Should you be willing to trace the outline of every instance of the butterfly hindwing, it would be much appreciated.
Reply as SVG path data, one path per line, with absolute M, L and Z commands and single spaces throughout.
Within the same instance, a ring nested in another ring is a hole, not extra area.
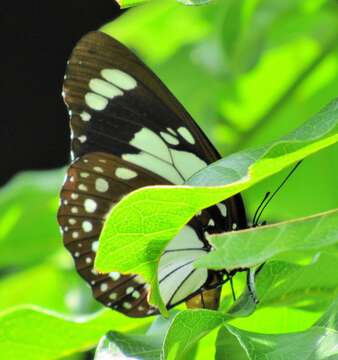
M 142 316 L 154 314 L 158 311 L 148 304 L 148 287 L 138 276 L 113 273 L 104 275 L 95 273 L 93 263 L 103 222 L 111 208 L 125 195 L 138 188 L 149 185 L 183 184 L 190 176 L 210 163 L 218 159 L 219 155 L 207 138 L 190 116 L 158 78 L 131 52 L 116 40 L 100 32 L 91 32 L 78 42 L 69 60 L 64 85 L 64 99 L 69 109 L 72 140 L 73 162 L 69 168 L 61 193 L 61 203 L 58 215 L 58 220 L 63 231 L 64 243 L 74 258 L 78 272 L 90 285 L 96 298 L 105 305 L 131 316 Z M 194 268 L 192 263 L 211 249 L 206 235 L 232 230 L 235 226 L 242 228 L 246 226 L 245 212 L 241 198 L 237 196 L 203 211 L 191 220 L 167 246 L 159 262 L 159 280 L 161 294 L 169 308 L 199 294 L 222 280 L 222 275 L 217 272 Z M 219 291 L 212 292 L 208 291 L 212 299 L 207 303 L 218 302 L 212 298 L 219 297 Z M 201 296 L 201 307 L 207 306 Z
M 106 153 L 89 153 L 77 159 L 70 167 L 61 194 L 61 205 L 57 216 L 63 232 L 64 244 L 74 258 L 78 272 L 91 286 L 94 296 L 105 305 L 113 308 L 132 316 L 141 316 L 153 314 L 157 311 L 147 303 L 147 286 L 140 278 L 133 275 L 124 275 L 115 272 L 107 275 L 98 274 L 93 268 L 94 257 L 98 247 L 98 240 L 106 215 L 114 205 L 125 195 L 134 189 L 147 185 L 156 184 L 166 184 L 165 180 L 131 163 L 127 163 L 120 158 Z M 174 306 L 199 290 L 207 281 L 209 275 L 207 270 L 203 269 L 198 270 L 193 268 L 192 262 L 209 250 L 207 242 L 202 231 L 203 227 L 198 218 L 193 218 L 166 248 L 159 265 L 159 272 L 160 290 L 168 308 Z

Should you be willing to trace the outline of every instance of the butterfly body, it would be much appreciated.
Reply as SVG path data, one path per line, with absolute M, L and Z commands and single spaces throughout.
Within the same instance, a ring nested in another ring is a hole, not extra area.
M 63 234 L 65 245 L 72 255 L 79 273 L 91 286 L 95 297 L 105 305 L 131 316 L 143 316 L 155 314 L 157 310 L 148 303 L 149 288 L 140 277 L 132 274 L 98 274 L 92 269 L 99 236 L 105 219 L 112 207 L 128 193 L 143 186 L 181 184 L 198 171 L 219 158 L 219 154 L 190 116 L 161 82 L 140 60 L 119 42 L 100 32 L 88 33 L 78 44 L 69 61 L 64 86 L 64 97 L 70 113 L 73 160 L 69 168 L 61 194 L 61 202 L 58 218 Z M 223 280 L 223 273 L 193 268 L 193 261 L 211 250 L 206 235 L 232 230 L 234 225 L 239 228 L 247 227 L 242 199 L 238 195 L 197 214 L 167 246 L 159 262 L 159 281 L 161 295 L 168 308 L 201 294 L 212 294 L 207 304 L 216 303 L 220 291 L 211 289 Z M 203 298 L 200 302 L 205 305 Z

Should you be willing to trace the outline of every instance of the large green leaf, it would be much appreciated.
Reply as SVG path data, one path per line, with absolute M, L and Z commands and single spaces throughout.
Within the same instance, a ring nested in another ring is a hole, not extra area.
M 117 332 L 109 332 L 100 342 L 95 355 L 95 360 L 117 360 L 115 359 L 124 360 L 132 359 L 143 360 L 160 360 L 161 347 L 153 342 L 152 339 L 146 336 L 137 336 L 127 335 Z
M 260 309 L 273 306 L 285 309 L 286 306 L 291 306 L 292 308 L 315 312 L 321 311 L 335 298 L 338 292 L 338 276 L 334 270 L 338 260 L 338 256 L 333 254 L 324 252 L 315 254 L 312 260 L 309 264 L 303 265 L 295 264 L 283 261 L 270 261 L 266 263 L 261 271 L 256 275 L 255 284 L 256 295 L 259 302 L 258 305 L 254 302 L 251 294 L 246 287 L 237 301 L 228 309 L 228 313 L 234 316 L 248 316 Z M 226 298 L 221 305 L 221 309 L 227 309 L 229 306 Z
M 337 347 L 338 339 L 338 324 L 337 320 L 338 304 L 337 298 L 335 301 L 319 321 L 318 321 L 309 329 L 302 332 L 286 334 L 276 334 L 272 335 L 255 333 L 245 331 L 226 324 L 220 330 L 216 345 L 217 347 L 216 359 L 242 360 L 261 359 L 273 360 L 282 359 L 297 360 L 301 359 L 308 360 L 335 359 L 338 355 L 338 351 Z
M 335 267 L 338 262 L 338 256 L 334 254 L 326 252 L 322 252 L 315 255 L 310 263 L 302 265 L 281 261 L 271 261 L 266 264 L 256 278 L 256 285 L 257 295 L 259 299 L 259 307 L 274 306 L 291 306 L 306 310 L 317 311 L 331 302 L 338 292 L 338 274 L 334 271 Z
M 140 189 L 130 194 L 114 207 L 108 217 L 101 234 L 97 256 L 95 260 L 95 267 L 101 272 L 116 271 L 141 274 L 152 286 L 151 302 L 159 306 L 160 310 L 165 312 L 164 306 L 160 298 L 157 281 L 157 264 L 161 254 L 166 245 L 190 219 L 196 213 L 201 209 L 208 207 L 249 187 L 301 159 L 337 142 L 338 102 L 334 101 L 302 126 L 287 136 L 267 146 L 234 154 L 207 167 L 192 177 L 186 184 L 200 186 L 156 186 Z
M 219 312 L 207 310 L 186 310 L 175 315 L 168 320 L 161 318 L 155 321 L 155 327 L 148 332 L 147 335 L 141 336 L 126 335 L 119 332 L 109 332 L 101 341 L 96 353 L 96 360 L 110 359 L 112 360 L 117 358 L 127 360 L 131 358 L 136 358 L 141 360 L 178 359 L 194 359 L 194 349 L 199 340 L 221 325 L 229 317 Z M 160 321 L 162 323 L 159 328 L 156 324 Z
M 230 317 L 219 312 L 207 310 L 186 310 L 178 314 L 174 319 L 166 335 L 163 345 L 163 358 L 168 360 L 183 359 L 187 356 L 192 346 L 196 344 L 199 340 L 218 327 L 225 321 L 229 319 Z
M 73 267 L 71 270 L 58 267 L 50 262 L 19 272 L 10 275 L 1 279 L 0 286 L 0 310 L 18 305 L 31 304 L 62 312 L 69 312 L 74 304 L 77 307 L 81 308 L 81 290 L 86 290 L 78 285 L 79 278 L 76 274 Z M 86 294 L 89 298 L 89 291 L 87 290 Z M 41 289 L 41 284 L 43 284 L 43 292 Z
M 114 360 L 117 358 L 123 360 L 125 359 L 136 358 L 140 360 L 145 360 L 160 359 L 161 349 L 166 334 L 177 312 L 175 311 L 171 311 L 170 318 L 166 319 L 162 317 L 157 317 L 148 330 L 146 335 L 128 335 L 115 331 L 111 331 L 105 336 L 101 340 L 95 355 L 95 360 L 107 360 L 109 359 Z
M 278 254 L 293 250 L 302 251 L 310 249 L 319 249 L 334 244 L 338 242 L 338 209 L 296 220 L 235 232 L 226 233 L 215 237 L 210 237 L 210 241 L 216 250 L 195 261 L 196 267 L 205 267 L 211 269 L 230 269 L 251 267 L 257 265 Z
M 5 188 L 0 191 L 0 267 L 25 265 L 40 261 L 44 258 L 49 257 L 51 253 L 60 247 L 61 242 L 61 238 L 56 219 L 56 213 L 58 205 L 58 194 L 60 190 L 64 174 L 64 170 L 58 170 L 54 171 L 40 171 L 23 173 L 14 178 Z
M 139 319 L 134 321 L 115 312 L 105 311 L 89 316 L 75 317 L 67 317 L 36 307 L 23 306 L 10 309 L 10 310 L 0 313 L 0 342 L 1 356 L 5 359 L 16 359 L 39 360 L 54 359 L 92 348 L 98 341 L 102 335 L 113 327 L 125 332 L 134 330 L 145 325 L 149 320 L 143 320 Z

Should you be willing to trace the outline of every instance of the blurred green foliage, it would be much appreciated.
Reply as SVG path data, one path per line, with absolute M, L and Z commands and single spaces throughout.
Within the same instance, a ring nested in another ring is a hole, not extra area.
M 307 120 L 338 94 L 338 6 L 336 0 L 217 0 L 205 6 L 186 7 L 171 0 L 160 0 L 130 10 L 114 22 L 103 26 L 104 30 L 135 50 L 168 86 L 201 126 L 223 155 L 254 145 L 262 145 L 287 133 Z M 35 359 L 52 359 L 72 355 L 94 346 L 107 329 L 133 333 L 149 321 L 132 320 L 113 313 L 94 315 L 94 320 L 80 317 L 83 313 L 92 313 L 101 307 L 92 300 L 90 292 L 77 275 L 70 258 L 64 249 L 56 221 L 59 192 L 64 174 L 64 169 L 57 171 L 21 174 L 0 191 L 0 323 L 0 354 L 5 354 L 6 359 L 28 358 Z M 281 273 L 268 296 L 270 300 L 250 317 L 233 320 L 230 325 L 252 332 L 278 333 L 307 330 L 323 313 L 322 295 L 325 306 L 337 293 L 337 282 L 328 275 L 335 270 L 337 248 L 332 246 L 322 258 L 310 253 L 308 259 L 300 258 L 299 264 L 290 264 L 299 256 L 293 253 L 279 261 L 287 261 L 290 271 L 283 277 Z M 338 205 L 338 147 L 334 146 L 315 155 L 304 162 L 267 209 L 264 216 L 269 223 L 332 209 Z M 244 192 L 246 208 L 251 216 L 267 191 L 275 189 L 286 175 L 282 172 Z M 214 346 L 217 334 L 214 330 L 197 345 L 197 359 L 211 358 L 216 351 Z M 283 303 L 277 285 L 279 280 L 283 284 L 295 284 L 293 294 Z M 266 269 L 267 274 L 278 274 L 278 263 Z M 52 312 L 66 313 L 67 319 L 61 318 Z M 42 340 L 34 347 L 34 337 Z M 77 325 L 81 318 L 85 325 Z M 301 284 L 295 281 L 303 276 Z

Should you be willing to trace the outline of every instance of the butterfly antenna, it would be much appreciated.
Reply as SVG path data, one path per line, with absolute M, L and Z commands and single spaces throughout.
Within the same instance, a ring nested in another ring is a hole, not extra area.
M 253 220 L 253 226 L 254 228 L 257 224 L 256 218 L 259 211 L 269 196 L 270 194 L 270 192 L 267 192 L 264 197 L 257 209 L 254 215 Z
M 302 160 L 298 162 L 297 163 L 286 177 L 273 193 L 270 198 L 269 198 L 265 203 L 266 198 L 266 196 L 264 199 L 259 208 L 258 208 L 255 214 L 255 216 L 257 212 L 258 215 L 255 217 L 254 215 L 254 219 L 253 226 L 257 226 L 258 223 L 264 211 L 267 206 L 287 181 L 295 171 L 298 167 L 301 164 Z M 260 212 L 258 214 L 258 210 L 261 208 Z M 265 202 L 264 207 L 261 205 Z

